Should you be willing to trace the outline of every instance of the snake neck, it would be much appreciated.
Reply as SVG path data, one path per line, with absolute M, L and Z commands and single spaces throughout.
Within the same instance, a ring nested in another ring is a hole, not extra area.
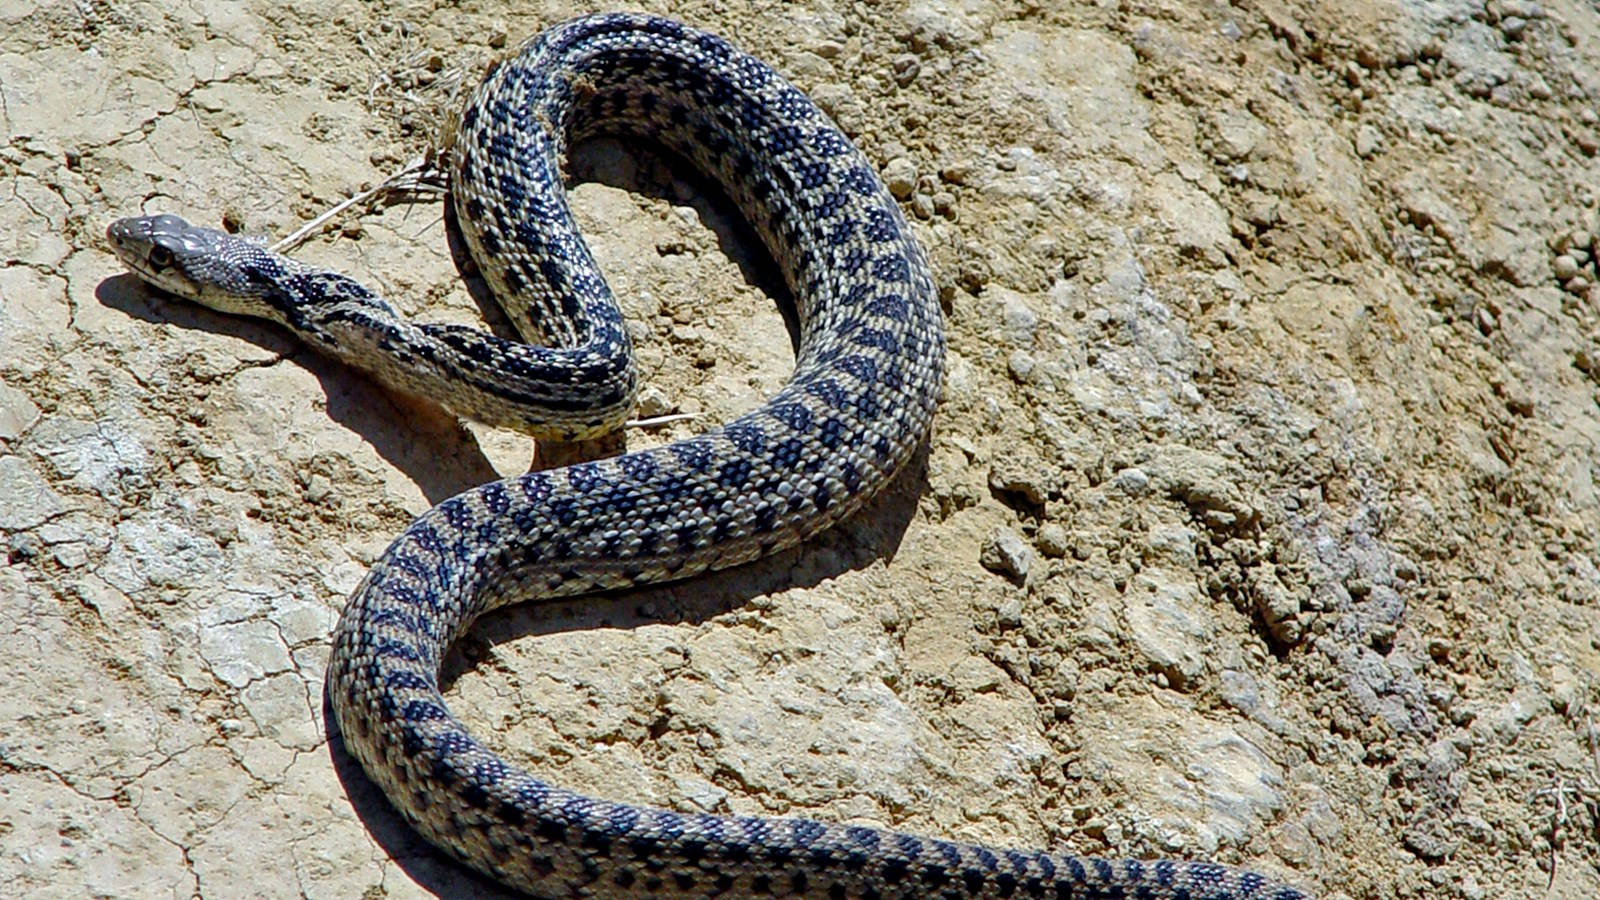
M 544 439 L 575 440 L 593 438 L 617 429 L 632 410 L 637 384 L 628 336 L 620 324 L 600 317 L 573 338 L 583 341 L 569 346 L 541 347 L 508 340 L 466 325 L 412 322 L 374 292 L 338 272 L 287 270 L 263 295 L 269 310 L 266 316 L 294 330 L 317 349 L 364 371 L 392 389 L 439 402 L 453 413 L 497 427 L 509 428 Z

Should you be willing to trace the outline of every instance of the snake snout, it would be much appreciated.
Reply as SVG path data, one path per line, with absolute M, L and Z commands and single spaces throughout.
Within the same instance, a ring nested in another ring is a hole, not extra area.
M 130 217 L 115 220 L 107 226 L 106 236 L 113 249 L 119 253 L 131 247 L 138 239 L 140 232 L 140 224 L 144 217 Z

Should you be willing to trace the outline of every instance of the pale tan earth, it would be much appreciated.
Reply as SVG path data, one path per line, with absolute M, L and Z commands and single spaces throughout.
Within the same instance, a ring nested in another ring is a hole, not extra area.
M 1600 12 L 1585 2 L 908 2 L 644 3 L 737 40 L 815 95 L 886 173 L 931 255 L 946 304 L 950 345 L 947 394 L 925 457 L 864 515 L 794 553 L 664 590 L 500 614 L 476 628 L 451 668 L 453 709 L 512 758 L 569 787 L 683 810 L 810 815 L 1003 844 L 1109 854 L 1207 856 L 1278 874 L 1328 898 L 1600 896 L 1600 480 L 1600 301 L 1592 259 L 1600 165 Z M 36 897 L 406 897 L 486 889 L 414 837 L 327 741 L 321 696 L 329 633 L 349 589 L 410 518 L 457 491 L 530 466 L 527 440 L 458 423 L 431 404 L 395 397 L 267 324 L 224 317 L 148 291 L 123 274 L 101 239 L 114 216 L 160 210 L 277 236 L 397 167 L 433 133 L 414 89 L 589 6 L 549 2 L 22 2 L 0 1 L 0 598 L 0 894 Z M 695 421 L 626 435 L 630 447 L 687 435 L 759 402 L 793 361 L 768 264 L 728 208 L 662 160 L 600 145 L 577 154 L 576 210 L 634 323 L 651 412 L 699 412 Z M 298 254 L 357 276 L 424 320 L 480 321 L 447 255 L 436 201 L 343 217 Z

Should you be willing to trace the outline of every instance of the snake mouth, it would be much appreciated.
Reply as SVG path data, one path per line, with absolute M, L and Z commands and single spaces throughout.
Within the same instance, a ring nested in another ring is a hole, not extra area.
M 106 228 L 106 237 L 115 256 L 136 274 L 141 274 L 145 261 L 145 249 L 149 244 L 149 228 L 144 223 L 144 217 L 132 217 L 115 220 Z
M 199 228 L 172 214 L 120 218 L 107 226 L 106 237 L 112 251 L 131 273 L 147 284 L 185 299 L 200 300 L 202 289 L 183 268 L 183 264 L 210 242 L 209 229 Z

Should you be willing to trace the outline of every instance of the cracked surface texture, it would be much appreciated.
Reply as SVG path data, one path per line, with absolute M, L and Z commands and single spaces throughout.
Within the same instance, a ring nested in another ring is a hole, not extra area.
M 475 628 L 447 667 L 452 707 L 485 739 L 562 786 L 694 811 L 807 815 L 995 843 L 1113 854 L 1214 856 L 1290 878 L 1329 897 L 1594 897 L 1600 890 L 1594 707 L 1600 695 L 1600 302 L 1595 290 L 1600 14 L 1584 2 L 1095 3 L 910 0 L 871 5 L 807 0 L 790 4 L 643 3 L 739 41 L 809 91 L 878 164 L 930 253 L 947 310 L 951 371 L 926 459 L 868 512 L 793 553 L 682 586 L 501 614 Z M 395 97 L 579 10 L 566 3 L 0 3 L 0 643 L 0 882 L 27 896 L 381 896 L 489 890 L 413 837 L 326 740 L 321 691 L 332 621 L 371 560 L 413 516 L 463 488 L 529 468 L 528 443 L 385 392 L 263 323 L 226 318 L 137 288 L 100 242 L 109 219 L 151 210 L 280 235 L 408 159 L 427 123 Z M 655 157 L 603 142 L 574 155 L 579 220 L 626 309 L 645 375 L 645 412 L 699 412 L 700 420 L 625 435 L 628 447 L 656 444 L 749 409 L 788 374 L 791 344 L 759 251 L 715 193 Z M 348 272 L 427 321 L 480 321 L 450 262 L 435 205 L 343 219 L 297 255 Z

